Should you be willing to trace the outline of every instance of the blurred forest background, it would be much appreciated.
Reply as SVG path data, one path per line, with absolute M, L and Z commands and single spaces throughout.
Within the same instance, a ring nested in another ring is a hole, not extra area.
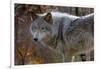
M 15 11 L 14 14 L 15 12 L 14 18 L 15 16 L 15 65 L 19 65 L 32 64 L 37 64 L 48 63 L 52 63 L 57 60 L 60 60 L 59 54 L 57 55 L 59 58 L 58 59 L 56 58 L 55 57 L 55 54 L 49 50 L 49 49 L 37 46 L 36 45 L 32 40 L 32 37 L 29 30 L 30 26 L 32 22 L 33 20 L 34 22 L 35 17 L 34 19 L 34 14 L 41 13 L 49 12 L 53 11 L 57 11 L 67 13 L 78 16 L 81 16 L 89 14 L 94 12 L 94 9 L 92 8 L 75 7 L 69 7 L 59 6 L 55 6 L 39 5 L 23 4 L 15 4 L 15 8 L 14 6 Z M 85 55 L 83 54 L 79 56 L 77 61 L 85 61 Z M 94 60 L 94 55 L 92 52 L 91 56 L 92 56 L 91 60 Z

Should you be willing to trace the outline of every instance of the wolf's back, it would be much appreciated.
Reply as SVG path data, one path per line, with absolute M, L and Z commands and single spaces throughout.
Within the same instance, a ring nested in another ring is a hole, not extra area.
M 94 46 L 94 36 L 93 35 L 94 31 L 93 33 L 94 29 L 94 14 L 89 14 L 91 15 L 84 16 L 80 18 L 78 18 L 80 19 L 74 22 L 74 23 L 70 25 L 68 29 L 66 30 L 66 34 L 64 34 L 64 38 L 66 41 L 67 46 L 70 46 L 68 47 L 76 50 L 76 53 L 74 51 L 73 55 L 74 54 L 81 53 L 79 54 L 84 53 L 86 53 L 92 51 Z

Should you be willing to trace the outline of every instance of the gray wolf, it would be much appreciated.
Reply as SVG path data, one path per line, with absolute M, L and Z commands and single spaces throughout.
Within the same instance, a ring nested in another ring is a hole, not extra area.
M 79 17 L 77 16 L 71 15 L 66 13 L 54 12 L 48 12 L 50 13 L 38 14 L 34 15 L 36 18 L 32 23 L 30 27 L 30 31 L 32 35 L 33 41 L 34 41 L 41 44 L 42 45 L 49 48 L 51 50 L 60 54 L 61 54 L 62 58 L 62 62 L 68 62 L 75 61 L 75 57 L 78 55 L 83 54 L 88 54 L 92 51 L 94 50 L 93 45 L 93 38 L 94 40 L 93 33 L 94 19 L 94 15 L 93 13 L 88 15 Z M 88 60 L 90 60 L 90 57 L 88 57 Z

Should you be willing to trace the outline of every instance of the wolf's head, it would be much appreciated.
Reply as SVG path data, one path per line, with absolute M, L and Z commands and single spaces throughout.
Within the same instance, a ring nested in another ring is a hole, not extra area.
M 53 22 L 52 16 L 51 13 L 47 13 L 46 15 L 41 16 L 37 15 L 37 17 L 33 22 L 30 27 L 31 33 L 34 41 L 41 41 L 45 39 L 50 36 L 52 31 L 51 26 Z

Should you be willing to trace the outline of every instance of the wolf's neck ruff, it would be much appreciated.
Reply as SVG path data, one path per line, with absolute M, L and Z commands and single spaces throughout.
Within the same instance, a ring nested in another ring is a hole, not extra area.
M 59 24 L 58 31 L 57 29 L 57 34 L 51 36 L 51 38 L 49 35 L 47 39 L 46 37 L 46 41 L 44 38 L 43 42 L 47 43 L 48 46 L 49 44 L 49 46 L 54 48 L 55 49 L 56 48 L 58 43 L 60 42 L 64 43 L 63 32 L 63 26 L 64 28 L 63 19 Z

